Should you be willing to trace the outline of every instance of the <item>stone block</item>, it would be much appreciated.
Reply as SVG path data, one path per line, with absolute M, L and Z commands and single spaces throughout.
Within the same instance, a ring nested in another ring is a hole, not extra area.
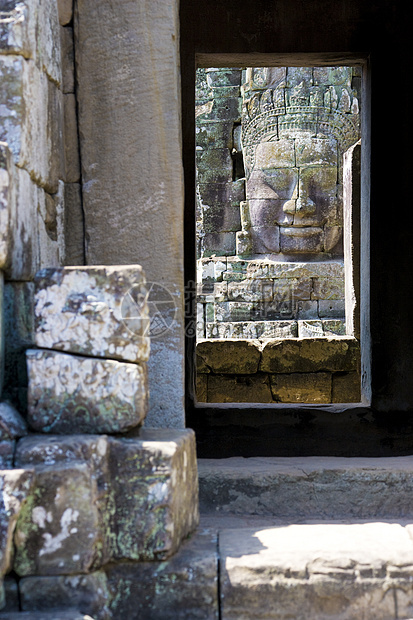
M 213 282 L 207 281 L 203 283 L 200 283 L 197 287 L 197 301 L 203 302 L 207 304 L 207 307 L 217 301 L 228 301 L 228 282 Z
M 256 227 L 251 227 L 250 231 L 252 246 L 252 252 L 255 254 L 263 254 L 278 253 L 280 250 L 280 228 L 277 226 L 258 226 Z
M 241 228 L 240 213 L 239 206 L 230 206 L 222 204 L 214 204 L 210 206 L 208 204 L 203 215 L 203 230 L 207 233 L 239 231 Z
M 286 167 L 289 168 L 294 168 L 295 166 L 296 157 L 293 138 L 290 140 L 284 140 L 259 143 L 256 148 L 255 161 L 255 166 L 257 170 L 270 170 L 277 175 L 277 169 Z M 288 197 L 288 200 L 291 196 L 291 193 Z M 282 173 L 284 176 L 284 171 Z
M 326 319 L 322 320 L 323 330 L 325 335 L 331 336 L 338 335 L 342 336 L 346 335 L 346 325 L 344 319 Z
M 271 389 L 274 401 L 284 403 L 330 403 L 332 387 L 331 373 L 321 372 L 305 373 L 284 374 L 270 375 Z
M 36 212 L 38 200 L 41 191 L 30 178 L 27 172 L 15 166 L 13 162 L 13 156 L 7 145 L 0 145 L 0 219 L 1 223 L 0 242 L 0 266 L 4 271 L 7 278 L 14 280 L 28 280 L 32 278 L 38 267 L 38 244 L 36 226 Z
M 37 218 L 38 252 L 37 263 L 39 268 L 56 267 L 63 264 L 65 259 L 64 232 L 64 182 L 59 180 L 57 192 L 51 195 L 40 188 L 38 189 Z
M 324 226 L 324 243 L 325 251 L 335 256 L 343 256 L 344 249 L 343 244 L 343 226 Z
M 13 439 L 17 439 L 26 435 L 27 433 L 27 426 L 25 421 L 18 411 L 8 402 L 0 402 L 0 441 Z
M 241 120 L 241 97 L 226 97 L 225 98 L 212 100 L 209 105 L 205 105 L 203 109 L 199 109 L 200 114 L 196 117 L 202 122 L 209 121 L 219 121 L 223 122 L 227 121 L 238 122 Z
M 19 141 L 15 141 L 11 148 L 17 163 L 28 171 L 44 189 L 50 193 L 55 193 L 58 188 L 58 181 L 62 176 L 64 163 L 63 134 L 63 95 L 55 83 L 48 79 L 47 75 L 30 62 L 25 62 L 19 75 L 16 74 L 14 79 L 17 84 L 20 79 L 21 99 L 21 104 L 26 112 L 23 118 L 16 118 L 21 127 L 21 135 Z M 35 100 L 36 105 L 32 105 Z
M 21 576 L 36 574 L 41 575 L 64 575 L 89 572 L 102 563 L 102 534 L 96 502 L 98 498 L 97 484 L 87 464 L 83 462 L 73 460 L 69 463 L 60 463 L 47 466 L 37 466 L 35 490 L 21 512 L 16 526 L 14 538 L 15 550 L 14 570 Z
M 35 40 L 35 20 L 29 18 L 28 4 L 15 0 L 2 6 L 2 18 L 0 22 L 0 54 L 12 54 L 21 55 L 27 58 L 32 55 L 36 45 Z
M 65 94 L 70 93 L 74 93 L 75 88 L 74 67 L 74 51 L 73 32 L 73 28 L 69 26 L 60 28 L 61 51 L 62 63 L 62 92 Z
M 230 183 L 202 184 L 197 184 L 198 197 L 203 204 L 222 204 L 239 208 L 240 202 L 245 200 L 245 179 L 239 179 Z
M 144 275 L 141 266 L 71 267 L 41 270 L 36 276 L 35 320 L 36 344 L 41 347 L 100 357 L 104 357 L 134 362 L 147 360 L 149 356 L 148 313 Z
M 17 521 L 19 516 L 25 505 L 33 487 L 34 479 L 34 474 L 33 470 L 25 469 L 0 470 L 0 578 L 12 569 L 13 558 L 15 552 L 13 539 Z
M 343 300 L 345 295 L 344 286 L 344 278 L 315 278 L 313 282 L 313 289 L 311 295 L 311 299 L 336 300 Z
M 77 183 L 80 179 L 80 164 L 79 155 L 78 132 L 77 121 L 76 96 L 72 93 L 64 95 L 63 103 L 64 117 L 64 142 L 65 164 L 64 181 L 67 183 Z
M 199 119 L 197 119 L 196 128 L 196 145 L 205 149 L 209 148 L 222 149 L 231 149 L 233 145 L 233 122 L 229 121 L 210 121 L 202 123 Z
M 248 257 L 252 255 L 253 250 L 252 245 L 252 241 L 251 236 L 249 231 L 238 231 L 236 234 L 236 252 L 237 256 L 242 257 Z
M 334 373 L 332 377 L 332 402 L 336 403 L 359 402 L 361 401 L 361 378 L 359 372 L 350 372 L 348 373 Z
M 343 619 L 387 620 L 394 617 L 411 618 L 413 609 L 413 594 L 411 557 L 413 546 L 408 527 L 389 523 L 367 523 L 363 524 L 338 524 L 294 525 L 262 529 L 226 530 L 220 533 L 222 617 L 227 620 L 245 620 L 252 618 L 279 620 L 292 617 L 298 620 Z M 276 602 L 269 613 L 268 600 Z
M 61 53 L 60 30 L 58 10 L 58 2 L 47 0 L 49 1 L 36 0 L 36 42 L 37 44 L 35 57 L 36 65 L 45 72 L 52 82 L 60 86 L 62 82 L 62 73 L 61 69 L 62 65 Z
M 109 446 L 109 467 L 113 498 L 110 530 L 114 534 L 111 543 L 111 557 L 118 560 L 130 560 L 141 561 L 163 560 L 176 552 L 182 541 L 197 527 L 199 519 L 198 500 L 198 485 L 195 440 L 193 431 L 189 429 L 181 431 L 170 429 L 142 429 L 139 438 L 129 439 L 111 439 Z
M 60 25 L 65 26 L 70 23 L 73 17 L 73 0 L 57 0 L 57 5 Z
M 223 275 L 227 268 L 227 259 L 224 257 L 220 258 L 212 257 L 197 260 L 197 283 L 203 283 L 206 281 L 214 281 L 212 282 L 222 281 Z
M 273 341 L 267 341 L 264 345 L 262 353 L 262 360 L 260 366 L 260 371 L 274 373 L 290 373 L 297 372 L 308 373 L 324 371 L 352 371 L 358 368 L 360 356 L 360 348 L 359 343 L 356 339 L 349 337 L 338 337 L 334 338 L 315 338 L 293 339 Z
M 227 68 L 211 68 L 206 71 L 208 85 L 211 87 L 238 86 L 241 84 L 242 73 L 241 69 Z
M 259 374 L 253 375 L 241 375 L 237 376 L 229 375 L 214 375 L 210 374 L 208 377 L 208 391 L 207 402 L 222 403 L 269 403 L 273 401 L 268 375 Z
M 0 56 L 1 89 L 0 93 L 3 103 L 0 115 L 2 128 L 0 140 L 7 143 L 13 155 L 14 162 L 27 170 L 36 181 L 48 191 L 52 193 L 57 191 L 58 180 L 61 176 L 63 161 L 63 139 L 62 132 L 63 124 L 62 95 L 56 84 L 47 78 L 46 74 L 37 67 L 33 61 L 27 61 L 19 56 Z
M 98 571 L 85 575 L 81 574 L 66 576 L 30 576 L 20 579 L 21 610 L 33 614 L 32 619 L 36 618 L 36 613 L 55 613 L 54 620 L 60 620 L 61 608 L 80 609 L 84 615 L 80 617 L 86 620 L 89 616 L 94 620 L 112 620 L 112 615 L 109 609 L 109 604 L 111 596 L 106 575 L 103 571 Z M 66 620 L 63 615 L 61 620 Z
M 248 215 L 251 226 L 255 228 L 261 227 L 282 225 L 286 226 L 292 224 L 293 220 L 293 217 L 283 211 L 284 199 L 264 198 L 260 196 L 256 199 L 249 196 L 248 201 L 245 201 L 248 206 Z
M 203 246 L 203 257 L 211 256 L 212 254 L 220 256 L 227 256 L 234 255 L 236 250 L 236 232 L 223 232 L 221 233 L 206 233 L 203 239 L 202 248 Z
M 97 358 L 72 355 L 54 351 L 32 349 L 26 351 L 29 383 L 28 392 L 28 421 L 31 427 L 37 431 L 62 434 L 79 433 L 110 433 L 125 432 L 142 424 L 147 410 L 147 378 L 145 366 Z
M 245 321 L 249 321 L 251 318 L 251 314 L 254 308 L 254 304 L 241 302 L 231 302 L 231 307 L 228 302 L 217 302 L 215 305 L 215 311 L 214 320 L 218 322 Z
M 344 299 L 333 299 L 325 300 L 321 299 L 318 301 L 319 313 L 319 318 L 334 318 L 343 319 L 345 316 L 345 303 Z
M 34 311 L 33 304 L 34 286 L 32 282 L 6 282 L 4 289 L 4 321 L 5 343 L 5 368 L 3 397 L 9 399 L 15 404 L 21 404 L 19 396 L 27 385 L 27 373 L 25 353 L 26 348 L 34 345 Z
M 296 303 L 296 313 L 297 319 L 318 319 L 318 304 L 316 300 L 310 301 L 306 301 L 298 300 Z
M 196 351 L 197 357 L 213 372 L 227 374 L 253 374 L 257 372 L 261 357 L 260 343 L 256 341 L 248 341 L 230 340 L 226 339 L 212 341 L 206 340 L 202 341 L 197 344 Z
M 324 233 L 322 228 L 316 227 L 292 228 L 288 228 L 280 227 L 280 251 L 287 254 L 292 252 L 297 253 L 303 252 L 306 253 L 319 253 L 323 251 L 324 247 Z
M 192 620 L 218 620 L 218 600 L 216 535 L 201 531 L 185 542 L 175 556 L 160 563 L 124 563 L 110 566 L 107 571 L 109 588 L 116 593 L 113 597 L 110 606 L 114 618 L 157 620 Z
M 0 469 L 13 469 L 13 464 L 16 440 L 4 440 L 0 442 Z
M 64 190 L 64 227 L 65 261 L 65 265 L 69 266 L 84 265 L 85 261 L 84 236 L 84 226 L 80 184 L 76 183 L 65 183 Z
M 247 302 L 262 301 L 272 301 L 273 297 L 273 281 L 261 279 L 257 281 L 253 280 L 246 280 L 239 282 L 228 282 L 228 299 L 231 301 L 243 301 Z
M 322 322 L 321 320 L 297 320 L 298 328 L 298 338 L 319 338 L 324 336 L 324 332 Z
M 201 149 L 199 146 L 196 152 L 197 180 L 201 184 L 211 183 L 215 184 L 224 183 L 230 183 L 233 178 L 233 164 L 230 151 L 229 149 Z

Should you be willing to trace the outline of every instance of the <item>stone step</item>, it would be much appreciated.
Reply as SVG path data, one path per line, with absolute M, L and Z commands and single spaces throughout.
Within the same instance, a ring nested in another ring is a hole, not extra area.
M 198 459 L 200 507 L 202 513 L 253 515 L 271 516 L 294 523 L 315 519 L 332 519 L 337 520 L 407 518 L 413 515 L 413 456 L 385 458 L 303 457 L 290 458 L 282 457 L 259 457 L 249 458 L 237 457 L 225 459 Z
M 252 528 L 222 530 L 219 535 L 221 620 L 350 620 L 372 620 L 411 619 L 413 615 L 413 525 L 374 522 L 363 524 L 299 524 L 260 529 Z

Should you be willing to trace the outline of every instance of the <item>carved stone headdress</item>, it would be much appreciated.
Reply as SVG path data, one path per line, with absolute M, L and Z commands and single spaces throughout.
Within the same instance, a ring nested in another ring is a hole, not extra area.
M 243 88 L 242 144 L 247 175 L 253 170 L 255 156 L 255 147 L 259 142 L 275 140 L 294 133 L 304 131 L 311 132 L 316 136 L 321 134 L 335 137 L 342 153 L 360 138 L 359 110 L 357 93 L 351 87 L 347 67 L 335 67 L 333 68 L 314 68 L 322 74 L 316 82 L 302 79 L 298 69 L 293 68 L 296 72 L 295 79 L 288 80 L 286 68 L 262 68 L 249 70 L 249 80 Z M 303 71 L 312 71 L 311 67 Z M 348 73 L 343 77 L 344 69 Z

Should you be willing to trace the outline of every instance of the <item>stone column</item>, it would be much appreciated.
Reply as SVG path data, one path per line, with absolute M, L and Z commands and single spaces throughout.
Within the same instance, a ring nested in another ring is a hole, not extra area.
M 152 337 L 149 367 L 150 409 L 146 425 L 184 427 L 184 352 L 183 289 L 183 177 L 181 147 L 179 53 L 178 44 L 178 0 L 103 0 L 98 3 L 78 0 L 75 18 L 75 54 L 77 66 L 80 141 L 86 240 L 86 264 L 142 264 L 149 282 L 159 283 L 172 297 L 176 310 L 167 317 L 167 327 L 156 337 Z

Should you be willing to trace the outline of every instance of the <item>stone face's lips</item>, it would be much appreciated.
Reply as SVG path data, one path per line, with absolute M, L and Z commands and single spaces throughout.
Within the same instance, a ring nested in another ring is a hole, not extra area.
M 284 235 L 292 236 L 297 237 L 306 237 L 311 236 L 317 234 L 317 235 L 323 232 L 323 228 L 312 226 L 307 226 L 305 227 L 280 227 L 280 233 Z

